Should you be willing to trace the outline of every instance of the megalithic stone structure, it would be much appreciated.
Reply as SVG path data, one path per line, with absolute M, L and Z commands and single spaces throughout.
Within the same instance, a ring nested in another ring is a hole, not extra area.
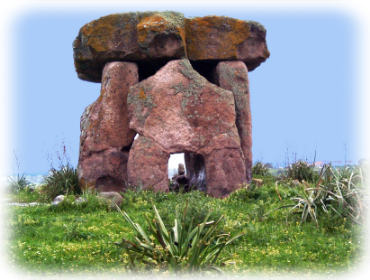
M 266 41 L 266 31 L 262 25 L 253 21 L 244 21 L 226 17 L 214 16 L 186 18 L 179 12 L 138 12 L 107 15 L 82 26 L 73 45 L 75 66 L 79 79 L 102 83 L 101 95 L 93 104 L 87 107 L 81 118 L 81 130 L 78 172 L 81 187 L 109 191 L 124 191 L 128 183 L 160 191 L 168 191 L 168 158 L 175 153 L 185 153 L 185 161 L 189 183 L 215 197 L 226 197 L 234 190 L 251 181 L 252 151 L 252 133 L 248 73 L 256 68 L 269 57 Z

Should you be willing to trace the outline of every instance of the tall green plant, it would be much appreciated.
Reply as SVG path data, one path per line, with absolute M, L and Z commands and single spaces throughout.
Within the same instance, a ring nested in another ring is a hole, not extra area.
M 258 176 L 262 177 L 264 176 L 268 176 L 269 174 L 269 170 L 268 166 L 264 164 L 260 161 L 258 162 L 256 162 L 252 167 L 252 173 L 253 177 Z
M 46 194 L 49 199 L 53 199 L 57 196 L 63 194 L 63 195 L 70 194 L 81 194 L 82 192 L 80 186 L 79 188 L 77 170 L 69 164 L 65 165 L 58 170 L 53 169 L 44 178 L 43 192 Z
M 276 185 L 277 192 L 279 184 L 288 188 L 294 192 L 296 196 L 290 199 L 297 204 L 289 205 L 284 205 L 270 211 L 266 215 L 274 211 L 284 208 L 290 208 L 286 218 L 286 223 L 291 214 L 296 213 L 301 214 L 301 223 L 306 222 L 309 216 L 318 225 L 318 211 L 321 207 L 327 214 L 329 209 L 343 217 L 349 217 L 353 222 L 360 223 L 364 216 L 364 209 L 367 208 L 364 201 L 364 179 L 362 169 L 353 170 L 351 173 L 341 173 L 330 165 L 324 165 L 320 172 L 317 183 L 313 187 L 303 180 L 302 184 L 293 187 L 284 180 L 277 180 Z
M 18 175 L 14 177 L 8 177 L 8 183 L 7 185 L 8 189 L 11 193 L 15 193 L 26 189 L 32 185 L 27 179 L 25 175 L 26 174 Z
M 20 191 L 25 190 L 29 187 L 33 186 L 32 185 L 27 179 L 25 174 L 20 175 L 19 171 L 20 169 L 20 162 L 18 154 L 17 155 L 16 151 L 13 151 L 14 158 L 14 162 L 17 167 L 17 176 L 12 176 L 14 177 L 8 176 L 7 189 L 12 193 L 16 193 Z
M 306 161 L 300 160 L 296 162 L 290 165 L 291 166 L 286 167 L 285 174 L 280 174 L 280 179 L 295 180 L 297 180 L 301 182 L 304 181 L 312 183 L 316 183 L 318 180 L 319 174 L 315 170 L 313 165 L 309 165 Z
M 216 222 L 208 220 L 210 213 L 206 216 L 203 222 L 192 228 L 192 222 L 188 229 L 185 228 L 185 222 L 187 215 L 188 202 L 181 216 L 177 208 L 176 211 L 174 225 L 172 232 L 166 228 L 154 204 L 153 203 L 154 217 L 150 218 L 147 214 L 144 214 L 148 227 L 148 233 L 139 224 L 132 221 L 126 212 L 122 212 L 118 206 L 117 208 L 124 218 L 137 233 L 134 241 L 123 239 L 115 244 L 122 246 L 129 255 L 132 268 L 135 268 L 138 261 L 152 268 L 158 268 L 175 272 L 190 272 L 190 273 L 213 269 L 221 272 L 216 263 L 221 253 L 226 246 L 238 238 L 246 234 L 242 232 L 233 237 L 228 234 L 215 234 L 215 230 L 225 216 L 221 216 Z

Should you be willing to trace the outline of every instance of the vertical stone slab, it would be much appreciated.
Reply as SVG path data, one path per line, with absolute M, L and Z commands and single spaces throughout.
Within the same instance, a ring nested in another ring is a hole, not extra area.
M 246 171 L 246 179 L 249 184 L 252 178 L 252 124 L 251 119 L 250 98 L 249 89 L 248 70 L 243 61 L 224 61 L 219 63 L 216 68 L 214 78 L 217 85 L 232 92 L 233 92 L 235 100 L 236 118 L 236 124 L 241 142 L 241 148 L 244 156 L 244 160 Z
M 170 154 L 150 138 L 140 135 L 134 142 L 130 151 L 128 163 L 128 183 L 143 189 L 148 189 L 152 188 L 156 191 L 169 191 L 168 172 L 168 168 L 167 166 Z
M 225 149 L 213 150 L 211 153 L 205 156 L 205 162 L 207 178 L 207 194 L 213 197 L 223 198 L 228 196 L 232 192 L 242 187 L 242 185 L 245 181 L 245 170 L 243 162 L 243 157 L 242 153 L 240 149 L 229 149 Z
M 127 110 L 127 95 L 130 87 L 138 82 L 138 69 L 136 63 L 122 62 L 112 62 L 106 64 L 103 70 L 102 78 L 101 93 L 99 98 L 91 105 L 87 107 L 81 118 L 81 128 L 80 145 L 78 169 L 79 183 L 82 188 L 87 188 L 94 187 L 103 191 L 113 191 L 124 190 L 127 177 L 127 170 L 128 152 L 135 136 L 136 132 L 129 128 L 129 122 Z

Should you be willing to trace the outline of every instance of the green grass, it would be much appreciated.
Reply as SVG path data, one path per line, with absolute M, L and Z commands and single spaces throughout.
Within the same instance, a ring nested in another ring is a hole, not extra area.
M 282 205 L 273 181 L 265 185 L 248 190 L 242 189 L 232 193 L 228 199 L 215 199 L 197 191 L 186 193 L 155 193 L 151 191 L 127 191 L 121 207 L 134 221 L 145 227 L 144 213 L 152 211 L 151 200 L 155 204 L 167 228 L 173 227 L 176 206 L 183 208 L 189 199 L 189 213 L 198 223 L 202 222 L 210 209 L 214 210 L 208 220 L 215 220 L 222 215 L 226 215 L 220 227 L 220 232 L 229 233 L 233 236 L 243 231 L 248 233 L 225 248 L 220 259 L 230 257 L 229 261 L 217 264 L 227 273 L 260 274 L 272 275 L 281 274 L 304 275 L 321 274 L 337 274 L 354 269 L 363 259 L 364 230 L 362 226 L 354 223 L 331 212 L 327 213 L 323 212 L 318 216 L 318 229 L 315 222 L 310 220 L 300 225 L 300 215 L 289 218 L 289 225 L 284 220 L 289 209 L 283 209 L 264 215 L 269 211 Z M 129 258 L 122 248 L 113 244 L 123 238 L 130 239 L 134 238 L 133 230 L 117 211 L 110 210 L 107 206 L 96 202 L 88 204 L 78 205 L 69 202 L 59 207 L 44 206 L 24 207 L 13 207 L 9 210 L 8 225 L 11 230 L 7 241 L 9 262 L 14 262 L 19 270 L 29 273 L 60 274 L 68 272 L 77 273 L 130 273 Z M 288 205 L 295 193 L 279 185 L 278 190 L 283 202 Z M 21 192 L 16 196 L 19 200 L 26 199 L 27 195 Z

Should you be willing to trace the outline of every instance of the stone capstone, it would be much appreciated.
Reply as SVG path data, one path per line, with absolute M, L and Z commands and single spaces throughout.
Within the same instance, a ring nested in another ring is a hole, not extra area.
M 179 58 L 186 56 L 185 44 L 184 21 L 184 17 L 182 13 L 166 11 L 167 12 L 136 12 L 116 14 L 105 16 L 86 24 L 81 28 L 77 37 L 73 43 L 74 58 L 76 70 L 80 79 L 95 82 L 101 82 L 101 73 L 104 66 L 107 62 L 116 61 L 140 61 L 164 59 L 167 60 Z
M 260 24 L 253 21 L 245 21 L 223 16 L 206 16 L 186 19 L 186 41 L 188 58 L 195 61 L 200 60 L 241 60 L 247 64 L 249 71 L 253 70 L 266 60 L 270 55 L 266 43 L 266 29 Z
M 241 60 L 247 64 L 249 71 L 253 70 L 269 57 L 269 53 L 266 43 L 266 29 L 260 24 L 253 21 L 246 21 L 220 16 L 211 16 L 191 18 L 186 19 L 182 13 L 170 11 L 163 12 L 142 12 L 120 13 L 105 16 L 86 24 L 82 27 L 73 43 L 74 63 L 79 78 L 86 81 L 101 82 L 102 70 L 107 62 L 118 61 L 126 61 L 137 62 L 143 66 L 143 71 L 154 72 L 170 60 L 182 58 L 188 58 L 192 61 L 227 60 Z M 154 68 L 148 70 L 144 68 Z
M 82 189 L 86 189 L 92 187 L 100 191 L 106 191 L 110 190 L 121 191 L 125 188 L 125 182 L 127 179 L 127 163 L 129 155 L 129 150 L 135 136 L 136 132 L 129 128 L 129 124 L 128 113 L 126 109 L 127 105 L 127 96 L 130 86 L 138 82 L 138 71 L 136 63 L 124 62 L 112 62 L 105 65 L 103 72 L 103 77 L 100 97 L 91 105 L 87 107 L 81 118 L 81 127 L 80 146 L 78 168 L 79 183 Z

